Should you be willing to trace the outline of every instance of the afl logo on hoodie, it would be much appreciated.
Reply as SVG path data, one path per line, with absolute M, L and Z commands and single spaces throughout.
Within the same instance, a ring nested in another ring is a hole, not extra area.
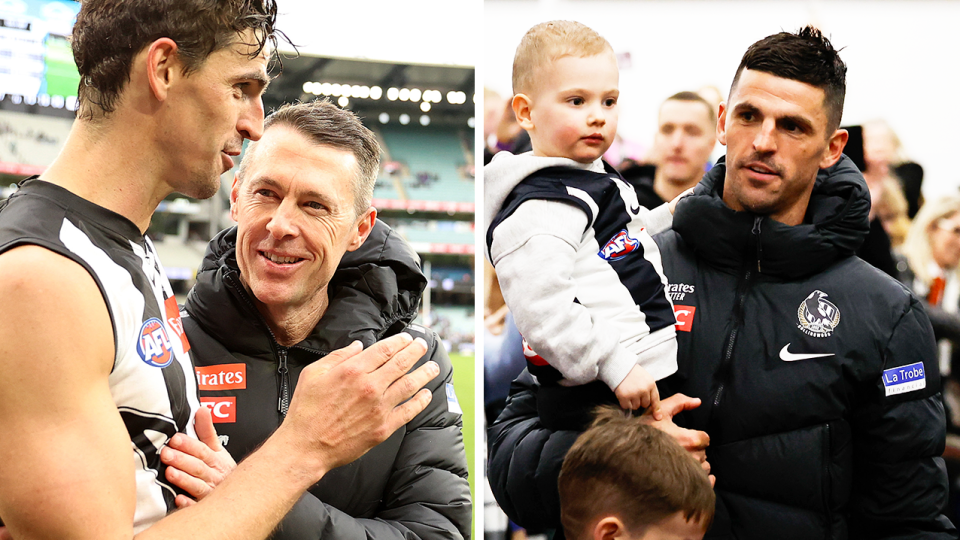
M 156 318 L 151 318 L 144 322 L 140 330 L 140 334 L 137 345 L 137 351 L 143 361 L 151 366 L 162 368 L 170 365 L 173 359 L 173 354 L 172 347 L 162 322 Z
M 640 243 L 637 239 L 631 238 L 625 228 L 611 238 L 603 247 L 598 254 L 602 258 L 609 261 L 614 261 L 622 259 L 640 247 Z

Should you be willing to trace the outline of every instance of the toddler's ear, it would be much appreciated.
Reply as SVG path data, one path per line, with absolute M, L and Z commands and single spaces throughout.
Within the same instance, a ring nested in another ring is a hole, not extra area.
M 600 519 L 593 528 L 592 540 L 623 540 L 628 534 L 626 527 L 618 517 L 614 516 L 607 516 Z
M 515 95 L 512 101 L 512 107 L 519 125 L 525 130 L 529 130 L 535 127 L 531 118 L 532 100 L 523 93 Z

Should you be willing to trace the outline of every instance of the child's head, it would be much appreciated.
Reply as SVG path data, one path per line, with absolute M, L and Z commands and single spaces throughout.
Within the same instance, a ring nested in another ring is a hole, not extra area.
M 534 26 L 524 36 L 516 52 L 513 68 L 514 111 L 521 126 L 529 132 L 535 155 L 570 158 L 582 163 L 592 163 L 609 148 L 616 134 L 618 117 L 619 75 L 616 58 L 609 43 L 593 30 L 580 23 L 569 21 L 551 21 Z
M 565 458 L 559 479 L 562 524 L 568 540 L 610 540 L 616 536 L 626 540 L 683 539 L 701 539 L 713 518 L 715 499 L 707 474 L 692 456 L 667 434 L 616 408 L 608 407 L 599 410 L 592 427 L 579 437 Z

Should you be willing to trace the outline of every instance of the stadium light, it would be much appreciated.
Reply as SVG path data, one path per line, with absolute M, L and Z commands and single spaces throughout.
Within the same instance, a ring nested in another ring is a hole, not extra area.
M 419 121 L 422 126 L 428 126 L 430 123 L 430 117 L 427 115 L 424 115 L 420 116 Z
M 468 127 L 472 129 L 475 128 L 476 124 L 475 118 L 474 117 L 470 117 L 467 122 Z
M 429 112 L 431 108 L 431 104 L 429 102 L 425 101 L 420 104 L 420 108 L 422 112 Z
M 410 90 L 410 101 L 416 102 L 421 100 L 422 95 L 422 91 L 416 88 L 414 88 Z
M 409 115 L 404 113 L 399 116 L 399 121 L 402 125 L 406 125 L 409 124 L 410 120 L 410 116 Z
M 379 100 L 382 96 L 382 90 L 379 86 L 375 86 L 370 89 L 370 98 L 375 100 Z
M 403 88 L 399 90 L 399 97 L 400 101 L 408 101 L 410 98 L 410 89 L 406 88 Z
M 338 99 L 338 103 L 341 108 L 346 108 L 349 104 L 349 100 L 346 96 L 342 96 Z
M 387 90 L 387 99 L 391 101 L 395 101 L 398 99 L 399 95 L 399 89 L 395 88 L 396 87 L 392 87 Z
M 378 118 L 379 120 L 382 124 L 386 124 L 388 123 L 390 118 L 388 113 L 384 112 L 381 112 Z

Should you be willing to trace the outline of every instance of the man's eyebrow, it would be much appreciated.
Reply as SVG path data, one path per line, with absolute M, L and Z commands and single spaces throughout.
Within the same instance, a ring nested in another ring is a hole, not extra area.
M 741 102 L 736 105 L 733 109 L 734 113 L 749 112 L 755 112 L 753 113 L 760 112 L 758 108 L 748 102 Z
M 240 79 L 249 80 L 253 81 L 259 86 L 261 93 L 266 90 L 269 85 L 271 81 L 269 77 L 263 72 L 258 70 L 259 71 L 253 71 L 243 74 L 239 76 Z
M 791 122 L 795 124 L 805 131 L 813 131 L 813 124 L 811 120 L 801 115 L 785 115 L 776 117 L 776 122 L 778 125 L 786 122 Z M 755 113 L 761 112 L 758 108 L 748 102 L 743 102 L 736 105 L 733 110 L 735 114 L 746 112 Z
M 813 131 L 813 123 L 805 117 L 796 115 L 787 115 L 776 119 L 778 124 L 785 122 L 791 122 L 795 124 L 800 127 L 804 131 Z

